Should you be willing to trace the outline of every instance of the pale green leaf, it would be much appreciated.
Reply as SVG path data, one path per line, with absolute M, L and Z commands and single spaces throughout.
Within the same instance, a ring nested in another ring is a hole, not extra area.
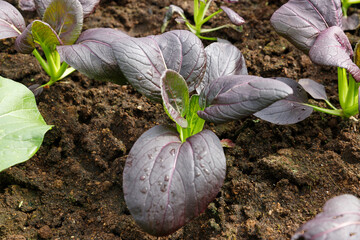
M 12 80 L 0 77 L 0 171 L 27 160 L 33 156 L 37 151 L 42 143 L 45 134 L 52 126 L 47 125 L 37 108 L 35 98 L 32 92 L 23 85 Z

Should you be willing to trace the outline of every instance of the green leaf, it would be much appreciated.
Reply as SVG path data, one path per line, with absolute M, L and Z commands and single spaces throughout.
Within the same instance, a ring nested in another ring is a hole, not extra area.
M 179 125 L 183 128 L 187 128 L 188 124 L 184 117 L 186 113 L 189 103 L 189 93 L 188 88 L 186 82 L 182 76 L 178 73 L 172 70 L 166 70 L 161 79 L 161 93 L 163 101 L 166 111 L 171 119 L 172 119 Z
M 70 45 L 74 43 L 78 38 L 81 32 L 83 24 L 83 9 L 81 3 L 77 0 L 53 0 L 46 9 L 43 17 L 43 21 L 48 23 L 55 31 L 59 35 L 62 42 L 66 45 Z
M 61 45 L 61 41 L 56 33 L 51 27 L 50 25 L 44 22 L 37 20 L 35 20 L 32 24 L 31 31 L 35 42 L 39 43 L 40 44 L 42 48 L 46 47 L 51 51 L 55 50 L 56 46 Z
M 27 160 L 35 154 L 43 141 L 44 135 L 52 126 L 47 125 L 37 108 L 35 98 L 32 92 L 23 85 L 12 80 L 0 77 L 0 171 Z
M 199 95 L 192 95 L 189 106 L 188 111 L 186 115 L 186 117 L 188 124 L 188 137 L 192 136 L 202 131 L 204 126 L 205 120 L 199 117 L 197 113 L 199 111 L 205 110 L 203 109 L 205 108 L 201 108 L 199 104 Z

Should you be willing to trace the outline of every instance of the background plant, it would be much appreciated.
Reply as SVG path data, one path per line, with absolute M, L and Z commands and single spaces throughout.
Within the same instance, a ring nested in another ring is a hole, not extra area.
M 350 42 L 341 28 L 342 9 L 340 0 L 333 1 L 329 4 L 319 0 L 303 1 L 295 0 L 291 0 L 273 14 L 271 18 L 271 23 L 277 32 L 288 40 L 305 53 L 309 55 L 310 59 L 315 63 L 328 66 L 334 66 L 338 68 L 338 87 L 340 108 L 336 107 L 328 101 L 324 87 L 312 80 L 308 79 L 300 80 L 299 83 L 301 87 L 297 88 L 297 95 L 302 97 L 295 100 L 295 104 L 301 107 L 308 117 L 311 113 L 311 108 L 318 111 L 346 118 L 356 115 L 359 111 L 358 98 L 360 75 L 360 70 L 357 65 L 358 61 L 355 55 L 355 64 L 353 60 L 354 54 Z M 279 108 L 276 114 L 271 114 L 275 107 L 273 105 L 261 112 L 255 115 L 271 122 L 282 124 L 294 123 L 298 121 L 280 121 L 278 116 L 284 112 Z M 307 103 L 307 99 L 304 95 L 303 90 L 309 93 L 313 98 L 323 100 L 328 104 L 329 108 L 325 108 Z M 298 111 L 297 116 L 301 116 L 301 111 Z M 298 118 L 299 121 L 304 118 Z
M 348 239 L 358 239 L 360 232 L 360 200 L 355 196 L 348 194 L 344 194 L 339 196 L 338 196 L 331 199 L 326 202 L 323 208 L 323 212 L 316 215 L 315 218 L 309 221 L 300 227 L 293 236 L 291 240 L 318 240 L 325 239 L 329 240 Z
M 223 28 L 232 28 L 238 31 L 242 31 L 242 26 L 246 21 L 230 8 L 223 5 L 219 7 L 219 8 L 216 12 L 209 14 L 208 10 L 213 0 L 194 0 L 193 2 L 194 18 L 193 16 L 194 24 L 191 23 L 186 17 L 183 10 L 179 7 L 174 5 L 170 5 L 163 21 L 163 24 L 161 28 L 161 32 L 164 32 L 174 13 L 179 14 L 180 18 L 175 19 L 179 23 L 184 23 L 188 28 L 192 32 L 197 36 L 202 39 L 210 40 L 215 41 L 219 39 L 216 37 L 208 37 L 201 35 L 207 33 L 219 30 Z M 214 28 L 203 28 L 203 25 L 209 21 L 209 20 L 217 15 L 222 12 L 225 12 L 229 18 L 232 24 L 228 24 L 219 26 Z M 224 1 L 222 2 L 233 3 L 238 2 L 237 0 L 235 1 Z
M 67 76 L 75 70 L 66 63 L 61 60 L 56 48 L 58 45 L 69 45 L 75 43 L 81 32 L 84 17 L 88 16 L 93 10 L 100 0 L 88 0 L 84 1 L 72 0 L 55 0 L 51 1 L 47 0 L 20 1 L 20 5 L 25 10 L 36 10 L 42 20 L 35 20 L 26 27 L 24 19 L 18 10 L 13 6 L 5 1 L 0 0 L 0 35 L 0 39 L 12 37 L 16 37 L 15 46 L 18 52 L 28 54 L 32 53 L 45 71 L 51 78 L 43 87 L 51 85 Z M 44 60 L 42 53 L 37 50 L 38 45 L 45 56 Z

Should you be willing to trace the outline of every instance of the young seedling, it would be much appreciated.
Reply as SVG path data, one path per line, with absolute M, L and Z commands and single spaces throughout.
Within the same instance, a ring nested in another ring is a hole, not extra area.
M 321 240 L 325 239 L 328 240 L 351 239 L 359 239 L 360 233 L 360 200 L 353 195 L 345 194 L 333 198 L 327 201 L 324 206 L 323 212 L 318 214 L 315 218 L 306 223 L 298 229 L 291 239 L 294 240 Z
M 67 63 L 62 61 L 56 47 L 63 45 L 70 45 L 76 42 L 81 32 L 84 17 L 88 16 L 93 10 L 100 0 L 86 0 L 82 1 L 76 0 L 20 0 L 19 5 L 25 10 L 36 10 L 42 20 L 35 20 L 26 27 L 24 19 L 18 10 L 8 2 L 0 0 L 0 39 L 16 37 L 15 46 L 18 52 L 28 54 L 32 53 L 36 58 L 46 73 L 50 76 L 50 80 L 41 87 L 48 87 L 67 76 L 76 69 L 69 67 Z M 37 46 L 41 49 L 42 53 L 38 51 Z
M 192 32 L 197 36 L 202 39 L 216 41 L 219 39 L 215 37 L 208 37 L 201 35 L 211 32 L 219 30 L 223 28 L 232 28 L 238 31 L 242 31 L 242 26 L 246 21 L 235 12 L 231 9 L 225 6 L 221 6 L 217 11 L 207 16 L 209 7 L 213 0 L 193 0 L 194 17 L 194 24 L 190 23 L 190 22 L 186 17 L 183 10 L 179 7 L 174 5 L 170 5 L 163 21 L 163 24 L 161 28 L 161 32 L 164 32 L 174 13 L 180 14 L 178 15 L 181 17 L 176 20 L 179 23 L 184 23 L 188 28 Z M 213 28 L 203 28 L 203 25 L 221 12 L 225 12 L 229 18 L 232 24 L 228 24 L 220 26 Z M 232 3 L 238 2 L 238 0 L 230 1 L 232 0 L 223 0 L 223 2 Z
M 169 31 L 161 35 L 138 38 L 109 36 L 105 39 L 96 36 L 92 46 L 84 47 L 85 42 L 69 46 L 59 47 L 61 57 L 76 69 L 80 69 L 86 74 L 99 77 L 104 75 L 105 63 L 117 60 L 119 76 L 113 75 L 114 79 L 106 79 L 112 81 L 121 78 L 128 82 L 137 90 L 150 99 L 162 103 L 168 116 L 176 123 L 176 128 L 169 126 L 156 126 L 145 132 L 134 144 L 127 158 L 123 176 L 124 197 L 128 207 L 135 220 L 146 232 L 158 236 L 167 235 L 175 231 L 204 211 L 209 203 L 214 199 L 222 185 L 226 171 L 226 161 L 220 140 L 213 132 L 203 129 L 205 120 L 216 122 L 225 122 L 248 116 L 293 93 L 292 88 L 280 81 L 247 75 L 244 57 L 238 49 L 231 44 L 215 42 L 204 48 L 199 38 L 189 31 Z M 113 40 L 110 44 L 113 54 L 92 51 L 99 46 L 104 46 L 104 39 L 108 42 Z M 83 61 L 74 61 L 75 56 L 81 57 Z

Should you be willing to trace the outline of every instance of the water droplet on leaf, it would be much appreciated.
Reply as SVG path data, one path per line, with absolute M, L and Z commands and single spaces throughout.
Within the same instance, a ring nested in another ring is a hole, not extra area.
M 140 191 L 140 192 L 145 194 L 146 192 L 147 194 L 148 188 L 147 187 L 143 187 Z
M 160 189 L 161 192 L 165 192 L 167 189 L 167 184 L 165 184 L 161 186 Z

